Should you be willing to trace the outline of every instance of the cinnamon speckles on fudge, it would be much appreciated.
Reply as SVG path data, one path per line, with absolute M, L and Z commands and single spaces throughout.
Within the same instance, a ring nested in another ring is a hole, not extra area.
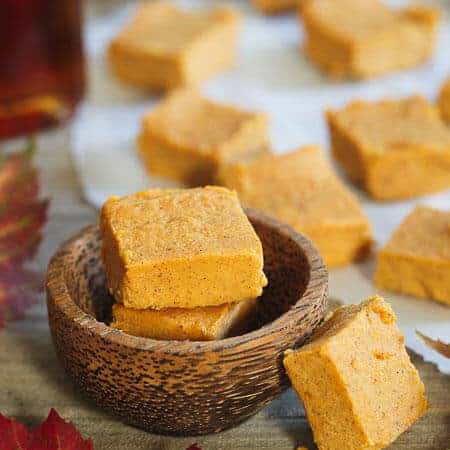
M 235 192 L 219 187 L 206 187 L 187 190 L 150 190 L 121 198 L 111 197 L 102 208 L 100 220 L 102 239 L 102 256 L 107 274 L 109 288 L 117 300 L 127 307 L 142 309 L 148 308 L 161 309 L 170 307 L 187 308 L 211 306 L 251 299 L 259 296 L 267 282 L 263 269 L 263 254 L 261 242 L 242 209 Z

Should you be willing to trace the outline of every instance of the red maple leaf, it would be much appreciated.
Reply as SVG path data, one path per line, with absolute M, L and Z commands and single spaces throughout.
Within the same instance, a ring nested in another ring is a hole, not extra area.
M 52 408 L 47 418 L 39 427 L 34 430 L 30 430 L 18 421 L 4 417 L 0 413 L 0 450 L 94 450 L 93 444 L 90 439 L 83 439 L 80 433 L 72 424 L 68 423 L 62 419 L 56 411 Z
M 39 182 L 37 170 L 33 166 L 32 162 L 33 144 L 30 147 L 19 153 L 4 155 L 0 155 L 0 329 L 8 321 L 23 317 L 26 309 L 36 301 L 36 292 L 42 289 L 42 274 L 30 271 L 23 267 L 26 261 L 33 257 L 39 246 L 42 236 L 41 230 L 46 221 L 48 202 L 38 199 L 39 189 Z
M 28 449 L 29 444 L 31 440 L 31 434 L 27 428 L 22 424 L 13 419 L 7 418 L 0 414 L 0 450 L 23 450 Z

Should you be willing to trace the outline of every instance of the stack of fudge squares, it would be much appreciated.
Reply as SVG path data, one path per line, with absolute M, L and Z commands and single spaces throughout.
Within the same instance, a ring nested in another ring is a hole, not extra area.
M 283 154 L 272 153 L 268 117 L 264 112 L 248 111 L 203 97 L 196 88 L 200 83 L 232 66 L 236 57 L 240 16 L 231 10 L 183 11 L 166 2 L 153 2 L 142 5 L 126 28 L 113 40 L 108 50 L 112 70 L 122 81 L 144 89 L 171 92 L 143 118 L 136 146 L 149 175 L 172 179 L 190 189 L 151 190 L 121 198 L 110 198 L 101 211 L 102 255 L 110 290 L 115 299 L 112 327 L 137 336 L 173 340 L 214 340 L 246 332 L 267 279 L 263 272 L 262 246 L 241 205 L 262 210 L 312 239 L 329 268 L 346 265 L 370 256 L 374 244 L 371 226 L 356 195 L 337 176 L 321 149 L 312 145 Z M 357 305 L 338 308 L 312 335 L 307 345 L 286 353 L 283 363 L 291 382 L 303 403 L 319 450 L 385 448 L 427 411 L 424 386 L 407 353 L 391 307 L 377 295 Z M 325 111 L 331 144 L 331 154 L 348 179 L 375 200 L 386 203 L 450 189 L 450 78 L 442 87 L 435 104 L 420 96 L 374 101 L 354 101 L 340 109 Z M 393 9 L 376 0 L 251 0 L 262 13 L 273 14 L 297 9 L 305 31 L 304 52 L 317 67 L 332 78 L 363 79 L 418 65 L 432 57 L 440 13 L 434 8 L 422 6 Z M 450 304 L 450 213 L 419 205 L 406 217 L 378 255 L 374 282 L 381 288 Z
M 263 255 L 262 244 L 239 203 L 236 193 L 220 186 L 190 189 L 168 190 L 149 190 L 121 198 L 111 197 L 103 206 L 100 217 L 100 227 L 102 238 L 102 258 L 107 275 L 108 287 L 116 302 L 113 306 L 113 322 L 111 326 L 133 335 L 156 339 L 205 341 L 218 339 L 245 332 L 259 297 L 267 281 L 263 271 Z

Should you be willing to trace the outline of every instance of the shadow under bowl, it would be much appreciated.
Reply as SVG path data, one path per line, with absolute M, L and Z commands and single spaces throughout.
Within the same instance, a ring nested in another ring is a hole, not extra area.
M 97 226 L 87 227 L 61 246 L 50 262 L 46 282 L 49 323 L 56 351 L 66 371 L 81 391 L 101 407 L 118 416 L 125 422 L 155 433 L 170 435 L 199 435 L 219 432 L 241 423 L 259 411 L 290 385 L 282 366 L 283 352 L 288 349 L 300 346 L 322 320 L 326 310 L 328 280 L 327 271 L 318 253 L 309 240 L 292 229 L 255 210 L 245 210 L 263 245 L 265 262 L 264 269 L 269 282 L 259 302 L 252 331 L 243 335 L 210 342 L 162 341 L 132 336 L 107 326 L 112 303 L 106 287 L 106 278 L 100 256 L 100 238 Z

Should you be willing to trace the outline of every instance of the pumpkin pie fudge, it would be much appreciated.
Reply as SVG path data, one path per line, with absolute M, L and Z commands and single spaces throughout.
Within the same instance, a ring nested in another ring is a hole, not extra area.
M 216 172 L 221 165 L 234 161 L 251 158 L 269 151 L 268 117 L 264 114 L 249 112 L 209 100 L 201 96 L 196 90 L 185 89 L 174 92 L 157 107 L 144 117 L 138 143 L 140 154 L 150 174 L 169 178 L 191 186 L 200 186 L 214 183 Z
M 308 57 L 332 78 L 345 78 L 364 79 L 392 71 L 415 66 L 429 59 L 434 51 L 439 13 L 434 7 L 416 6 L 399 10 L 391 9 L 379 0 L 302 0 L 300 9 L 305 31 L 305 51 Z
M 405 349 L 403 337 L 396 324 L 396 318 L 390 306 L 380 297 L 372 297 L 360 304 L 338 308 L 329 319 L 314 332 L 308 344 L 296 351 L 287 352 L 283 363 L 295 390 L 302 401 L 319 450 L 356 450 L 385 448 L 427 411 L 427 404 L 424 386 Z
M 343 265 L 366 256 L 370 249 L 372 241 L 371 227 L 357 199 L 340 181 L 334 173 L 318 147 L 306 147 L 289 154 L 264 156 L 248 162 L 228 165 L 219 172 L 219 182 L 229 188 L 236 190 L 242 203 L 247 206 L 259 209 L 290 225 L 308 236 L 318 248 L 327 265 L 331 267 Z
M 139 309 L 190 308 L 218 305 L 237 302 L 258 297 L 267 283 L 263 270 L 263 253 L 261 243 L 240 205 L 236 193 L 220 187 L 206 187 L 186 190 L 151 190 L 120 198 L 112 197 L 103 205 L 100 217 L 100 229 L 102 237 L 102 257 L 107 276 L 108 286 L 115 299 L 126 307 Z
M 255 310 L 257 299 L 251 299 L 235 303 L 216 306 L 191 308 L 168 308 L 159 310 L 151 309 L 139 310 L 126 307 L 119 303 L 113 304 L 113 321 L 111 326 L 132 335 L 162 340 L 179 340 L 202 341 L 215 340 L 239 334 L 245 332 Z
M 423 206 L 419 206 L 408 216 L 393 234 L 387 244 L 380 252 L 378 256 L 375 280 L 378 286 L 386 289 L 419 297 L 433 299 L 450 305 L 450 211 L 442 211 Z
M 298 7 L 300 0 L 253 0 L 253 3 L 257 9 L 264 13 L 269 14 L 275 14 L 282 13 L 288 11 L 293 10 Z
M 380 200 L 392 200 L 412 197 L 447 189 L 450 185 L 450 130 L 443 121 L 436 106 L 418 95 L 399 100 L 385 100 L 372 102 L 362 101 L 354 101 L 339 111 L 327 111 L 327 120 L 331 137 L 332 153 L 353 181 L 360 185 L 373 197 Z
M 164 90 L 186 85 L 196 85 L 231 66 L 236 57 L 239 22 L 238 14 L 228 9 L 216 9 L 205 11 L 184 11 L 167 2 L 148 1 L 140 6 L 131 22 L 110 43 L 108 55 L 112 70 L 123 81 L 137 87 L 155 90 Z
M 444 121 L 449 125 L 450 125 L 450 77 L 442 87 L 440 93 L 438 102 L 441 113 L 442 116 Z

